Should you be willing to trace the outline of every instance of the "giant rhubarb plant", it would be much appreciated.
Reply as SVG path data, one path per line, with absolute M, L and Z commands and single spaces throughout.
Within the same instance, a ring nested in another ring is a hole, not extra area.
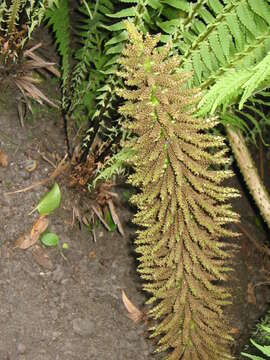
M 129 23 L 130 42 L 126 47 L 120 60 L 121 70 L 118 74 L 125 80 L 126 89 L 118 89 L 118 94 L 127 101 L 120 108 L 120 113 L 128 117 L 124 127 L 135 135 L 125 146 L 135 151 L 134 162 L 135 173 L 130 176 L 129 181 L 140 188 L 140 193 L 133 196 L 132 201 L 139 209 L 134 221 L 141 226 L 136 242 L 140 262 L 139 271 L 145 281 L 144 289 L 152 295 L 148 302 L 152 307 L 149 313 L 156 321 L 151 335 L 159 337 L 158 351 L 170 350 L 167 360 L 219 360 L 230 359 L 228 326 L 224 318 L 222 307 L 229 303 L 230 295 L 224 285 L 227 275 L 234 245 L 222 238 L 237 235 L 229 230 L 227 224 L 238 221 L 238 216 L 231 210 L 230 199 L 239 195 L 235 189 L 222 185 L 222 181 L 233 176 L 231 171 L 222 169 L 229 162 L 226 156 L 227 148 L 223 137 L 214 135 L 208 131 L 218 124 L 215 118 L 204 120 L 194 115 L 200 91 L 187 89 L 186 84 L 191 75 L 176 71 L 179 67 L 179 57 L 169 57 L 169 47 L 158 49 L 159 36 L 152 37 L 148 35 L 144 37 Z

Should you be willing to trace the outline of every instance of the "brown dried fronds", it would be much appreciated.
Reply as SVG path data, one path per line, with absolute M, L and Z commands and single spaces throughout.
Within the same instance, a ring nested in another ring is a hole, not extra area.
M 230 246 L 221 238 L 237 236 L 226 226 L 230 223 L 239 221 L 238 215 L 233 212 L 229 203 L 232 198 L 239 196 L 236 190 L 222 185 L 223 180 L 231 177 L 233 173 L 222 168 L 230 162 L 226 155 L 227 149 L 223 138 L 207 132 L 217 124 L 217 119 L 198 119 L 194 114 L 199 97 L 199 89 L 188 89 L 187 82 L 191 75 L 178 70 L 180 59 L 176 56 L 170 56 L 168 46 L 161 50 L 157 48 L 159 36 L 152 37 L 148 35 L 144 38 L 131 23 L 126 23 L 131 38 L 120 61 L 121 69 L 119 75 L 123 77 L 126 87 L 117 91 L 126 101 L 119 111 L 129 119 L 124 125 L 126 129 L 133 132 L 136 140 L 126 144 L 136 152 L 133 161 L 135 172 L 129 178 L 130 183 L 141 188 L 141 193 L 132 197 L 132 201 L 139 208 L 134 221 L 145 229 L 139 231 L 136 242 L 140 263 L 139 268 L 142 278 L 146 280 L 144 288 L 152 295 L 148 303 L 153 305 L 149 314 L 159 322 L 153 329 L 152 336 L 160 337 L 158 351 L 171 350 L 168 360 L 223 360 L 231 358 L 228 344 L 231 339 L 223 314 L 222 307 L 229 303 L 230 295 L 222 282 L 227 279 L 227 274 L 230 270 L 230 254 L 226 249 Z

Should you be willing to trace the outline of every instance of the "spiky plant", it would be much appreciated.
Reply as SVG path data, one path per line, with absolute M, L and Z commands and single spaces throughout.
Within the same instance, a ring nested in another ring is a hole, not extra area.
M 193 115 L 199 98 L 199 91 L 186 88 L 190 73 L 176 71 L 180 60 L 177 56 L 169 57 L 169 46 L 159 51 L 156 47 L 160 37 L 147 35 L 144 39 L 132 24 L 127 24 L 131 41 L 126 47 L 119 62 L 122 68 L 119 74 L 124 80 L 127 89 L 119 89 L 117 93 L 127 101 L 120 108 L 120 113 L 130 119 L 126 121 L 125 128 L 136 136 L 125 145 L 135 151 L 134 161 L 135 173 L 129 176 L 130 183 L 140 188 L 141 192 L 132 197 L 132 202 L 139 208 L 134 221 L 144 229 L 139 230 L 136 242 L 136 250 L 139 254 L 139 271 L 145 282 L 144 289 L 152 295 L 148 303 L 153 305 L 149 314 L 158 322 L 153 328 L 152 337 L 159 337 L 158 351 L 172 350 L 166 359 L 173 360 L 219 360 L 230 359 L 228 327 L 223 315 L 222 307 L 229 303 L 230 294 L 223 284 L 230 269 L 229 264 L 232 253 L 225 248 L 235 247 L 221 238 L 236 236 L 225 226 L 229 223 L 238 221 L 238 215 L 233 212 L 228 201 L 239 195 L 235 189 L 223 186 L 222 182 L 233 175 L 231 171 L 222 169 L 228 162 L 226 155 L 227 149 L 223 137 L 210 134 L 209 130 L 218 124 L 214 118 L 204 120 Z
M 7 1 L 3 0 L 0 4 L 0 79 L 1 83 L 14 83 L 20 91 L 28 107 L 31 108 L 30 104 L 28 100 L 30 98 L 40 103 L 45 102 L 52 106 L 58 107 L 35 85 L 39 82 L 32 74 L 37 70 L 43 69 L 52 73 L 57 76 L 61 74 L 53 67 L 53 63 L 45 61 L 35 53 L 35 50 L 41 46 L 41 43 L 26 50 L 26 45 L 31 36 L 34 29 L 40 25 L 46 10 L 52 6 L 56 0 L 43 0 L 39 1 L 27 0 L 13 0 Z M 19 115 L 21 112 L 18 105 Z M 20 114 L 21 121 L 23 121 L 22 116 Z

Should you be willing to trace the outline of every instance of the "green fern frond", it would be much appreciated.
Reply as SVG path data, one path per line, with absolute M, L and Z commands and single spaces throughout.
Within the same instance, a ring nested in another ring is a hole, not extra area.
M 169 56 L 170 47 L 156 48 L 161 36 L 152 37 L 148 35 L 144 38 L 130 22 L 127 26 L 132 43 L 127 45 L 120 60 L 121 69 L 119 73 L 127 87 L 117 89 L 118 94 L 127 101 L 120 108 L 120 113 L 128 119 L 124 124 L 126 130 L 132 132 L 135 136 L 127 144 L 127 148 L 135 152 L 132 161 L 136 172 L 129 177 L 130 183 L 141 188 L 141 192 L 130 199 L 139 209 L 133 221 L 145 229 L 139 231 L 136 243 L 140 261 L 139 270 L 143 279 L 147 281 L 143 288 L 152 295 L 148 302 L 152 307 L 150 315 L 159 322 L 152 329 L 152 336 L 159 336 L 158 351 L 171 350 L 167 360 L 223 360 L 231 358 L 227 345 L 230 339 L 222 313 L 222 306 L 228 304 L 229 295 L 223 286 L 214 284 L 213 281 L 223 281 L 227 279 L 227 272 L 231 270 L 228 264 L 229 254 L 224 251 L 225 243 L 219 239 L 225 236 L 236 236 L 226 228 L 226 224 L 238 221 L 238 216 L 232 211 L 228 201 L 239 194 L 236 190 L 223 187 L 221 181 L 232 176 L 230 171 L 212 169 L 216 162 L 224 164 L 228 162 L 225 156 L 227 150 L 223 139 L 205 132 L 205 121 L 214 126 L 217 121 L 210 119 L 206 120 L 193 116 L 199 97 L 198 90 L 187 90 L 186 84 L 191 75 L 175 70 L 179 67 L 180 59 L 176 56 Z M 215 155 L 210 152 L 211 147 L 216 149 Z
M 239 108 L 241 109 L 243 108 L 243 104 L 247 101 L 247 99 L 254 95 L 260 88 L 263 83 L 267 87 L 269 87 L 270 81 L 270 50 L 263 60 L 252 69 L 252 76 L 245 82 L 243 86 L 242 86 L 244 91 L 239 104 Z
M 97 183 L 97 182 L 101 181 L 105 182 L 110 180 L 115 176 L 122 175 L 125 173 L 126 169 L 126 164 L 129 163 L 134 155 L 134 151 L 132 149 L 124 148 L 114 155 L 104 164 L 103 168 L 99 171 L 92 184 L 93 187 L 95 187 Z
M 26 11 L 27 19 L 28 19 L 26 25 L 28 29 L 27 34 L 27 36 L 23 42 L 23 46 L 28 39 L 30 39 L 32 34 L 36 27 L 40 25 L 45 15 L 46 11 L 56 5 L 57 5 L 58 0 L 44 0 L 40 2 L 37 4 L 33 1 L 30 0 L 30 3 L 28 0 L 27 6 L 25 10 Z
M 8 20 L 7 21 L 7 31 L 6 35 L 8 35 L 13 32 L 16 25 L 17 20 L 18 22 L 20 12 L 23 7 L 25 4 L 25 0 L 13 0 L 10 6 L 7 11 Z
M 49 26 L 52 26 L 53 31 L 55 34 L 55 41 L 57 45 L 58 50 L 61 57 L 62 85 L 62 94 L 63 92 L 62 101 L 62 105 L 63 109 L 67 109 L 68 105 L 68 99 L 66 95 L 69 86 L 70 66 L 69 62 L 70 52 L 70 37 L 69 33 L 70 29 L 69 15 L 68 2 L 67 0 L 56 0 L 52 6 L 46 12 L 46 17 Z
M 158 12 L 155 4 L 159 3 L 152 0 L 139 0 L 130 2 L 123 1 L 124 7 L 122 10 L 111 10 L 106 13 L 106 19 L 102 18 L 102 24 L 100 24 L 100 30 L 104 36 L 101 47 L 95 46 L 94 52 L 99 52 L 99 59 L 103 59 L 97 69 L 96 65 L 90 67 L 90 74 L 89 81 L 92 81 L 92 85 L 89 98 L 91 97 L 92 111 L 87 110 L 89 118 L 90 128 L 84 142 L 84 148 L 87 150 L 96 132 L 99 132 L 100 136 L 112 143 L 119 143 L 124 134 L 122 134 L 121 125 L 123 121 L 122 117 L 114 111 L 118 98 L 115 91 L 115 87 L 121 87 L 121 79 L 116 75 L 117 67 L 117 60 L 121 54 L 127 39 L 127 33 L 123 22 L 130 16 L 138 28 L 144 32 L 152 23 L 152 16 Z M 93 76 L 91 78 L 91 69 Z
M 262 0 L 258 1 L 254 0 L 212 1 L 205 1 L 199 0 L 194 4 L 184 0 L 182 8 L 183 12 L 182 16 L 175 19 L 174 31 L 170 33 L 171 43 L 175 49 L 183 55 L 181 62 L 182 66 L 191 68 L 196 75 L 193 81 L 195 85 L 201 84 L 204 89 L 213 84 L 218 77 L 227 71 L 235 67 L 239 68 L 250 65 L 250 61 L 258 62 L 262 59 L 269 49 L 269 41 L 270 7 L 267 0 Z
M 79 49 L 75 52 L 74 57 L 77 62 L 72 72 L 71 86 L 71 90 L 73 94 L 71 101 L 70 112 L 73 112 L 73 116 L 75 119 L 83 115 L 83 109 L 82 111 L 77 107 L 83 103 L 87 106 L 88 116 L 92 116 L 94 111 L 95 103 L 95 92 L 104 82 L 104 76 L 102 72 L 104 69 L 104 64 L 111 58 L 105 55 L 103 50 L 105 41 L 108 37 L 109 32 L 102 28 L 108 20 L 107 19 L 106 14 L 113 11 L 113 3 L 108 0 L 101 0 L 96 2 L 96 4 L 90 3 L 86 3 L 79 7 L 80 19 L 76 31 L 76 37 L 79 43 Z
M 199 113 L 202 116 L 209 114 L 214 114 L 218 108 L 222 106 L 223 114 L 229 106 L 239 102 L 239 110 L 243 109 L 244 104 L 247 100 L 266 87 L 269 87 L 270 75 L 270 51 L 262 60 L 252 68 L 235 70 L 228 72 L 217 81 L 215 85 L 211 87 L 211 88 L 202 99 L 198 106 L 200 110 Z

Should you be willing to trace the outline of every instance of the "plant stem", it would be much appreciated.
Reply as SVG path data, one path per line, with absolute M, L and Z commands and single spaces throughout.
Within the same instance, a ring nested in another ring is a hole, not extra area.
M 236 159 L 239 168 L 243 176 L 247 186 L 256 204 L 259 209 L 261 214 L 270 229 L 270 197 L 262 181 L 254 164 L 248 149 L 245 142 L 243 135 L 239 129 L 235 130 L 228 125 L 226 127 L 227 134 L 231 147 Z

